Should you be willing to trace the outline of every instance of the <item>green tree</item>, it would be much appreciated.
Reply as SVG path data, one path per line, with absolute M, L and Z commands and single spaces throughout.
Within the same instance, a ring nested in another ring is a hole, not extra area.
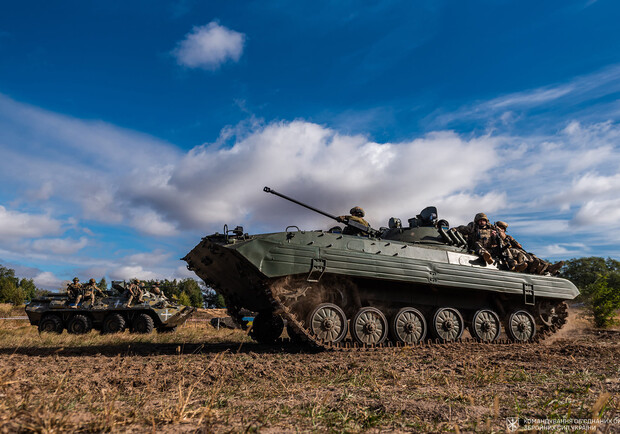
M 589 285 L 593 284 L 599 277 L 605 275 L 610 272 L 620 271 L 620 261 L 609 258 L 605 259 L 600 257 L 586 257 L 571 259 L 567 261 L 562 269 L 561 276 L 570 280 L 579 288 L 582 293 L 582 299 L 587 298 L 589 289 Z
M 25 297 L 24 291 L 16 285 L 14 279 L 0 279 L 0 292 L 1 296 L 0 301 L 6 303 L 11 303 L 15 305 L 20 305 L 24 303 Z
M 188 278 L 179 282 L 179 289 L 181 293 L 185 293 L 189 297 L 190 303 L 189 305 L 196 307 L 203 307 L 204 302 L 201 289 L 197 282 L 194 279 Z
M 100 289 L 103 291 L 107 291 L 108 289 L 108 284 L 105 278 L 106 277 L 102 277 L 100 281 L 99 281 L 97 285 L 99 289 Z
M 586 257 L 568 260 L 562 270 L 561 276 L 570 280 L 578 287 L 581 293 L 578 299 L 584 302 L 593 322 L 596 327 L 607 327 L 613 325 L 616 321 L 617 312 L 620 307 L 620 261 L 609 258 L 605 259 L 600 257 Z
M 589 296 L 587 305 L 592 315 L 595 327 L 608 327 L 618 323 L 616 318 L 618 309 L 620 309 L 620 273 L 616 272 L 612 272 L 604 275 L 600 275 L 592 284 L 588 285 L 588 292 Z
M 203 297 L 206 308 L 222 308 L 226 307 L 225 299 L 222 295 L 217 293 L 216 291 L 207 286 L 203 293 Z
M 19 286 L 22 290 L 24 294 L 25 301 L 29 301 L 35 298 L 37 290 L 36 286 L 34 283 L 33 279 L 24 279 L 26 278 L 20 280 Z
M 191 301 L 190 298 L 187 293 L 183 292 L 181 292 L 181 293 L 178 297 L 178 303 L 185 306 L 189 306 L 191 305 Z

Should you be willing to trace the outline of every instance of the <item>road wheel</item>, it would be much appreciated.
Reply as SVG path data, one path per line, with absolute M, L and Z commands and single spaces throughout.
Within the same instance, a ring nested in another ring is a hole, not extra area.
M 426 336 L 427 331 L 427 327 L 425 319 L 421 312 L 414 308 L 406 307 L 398 311 L 392 320 L 392 335 L 395 342 L 406 344 L 414 344 L 423 341 Z
M 51 333 L 61 334 L 63 330 L 63 326 L 61 318 L 58 315 L 50 314 L 41 319 L 38 326 L 38 329 L 40 333 L 44 332 Z
M 351 327 L 351 333 L 353 337 L 358 343 L 369 346 L 382 344 L 381 343 L 386 339 L 388 331 L 388 324 L 386 319 L 381 311 L 373 307 L 364 307 L 358 311 L 352 320 Z
M 501 323 L 499 317 L 494 311 L 487 309 L 483 309 L 476 312 L 473 317 L 470 329 L 472 336 L 479 341 L 484 342 L 492 342 L 496 340 L 501 332 Z
M 536 331 L 535 321 L 532 315 L 528 312 L 524 310 L 517 310 L 510 315 L 507 321 L 505 329 L 510 339 L 516 342 L 529 342 L 534 338 Z
M 102 329 L 102 333 L 106 334 L 117 333 L 123 332 L 125 330 L 126 324 L 125 318 L 121 315 L 117 313 L 111 313 L 104 320 Z
M 445 342 L 458 340 L 462 335 L 464 328 L 464 322 L 459 310 L 452 308 L 438 308 L 435 313 L 431 325 L 431 330 L 434 336 L 435 337 Z
M 73 316 L 69 322 L 67 327 L 67 331 L 72 334 L 85 334 L 89 332 L 92 328 L 92 323 L 91 319 L 87 316 L 79 314 Z
M 148 334 L 153 332 L 154 328 L 154 322 L 151 316 L 145 313 L 141 313 L 135 318 L 132 324 L 132 332 L 137 333 L 144 334 Z
M 341 341 L 346 336 L 348 329 L 346 316 L 342 309 L 336 305 L 331 303 L 323 303 L 318 305 L 315 309 L 310 312 L 307 322 L 311 333 L 319 340 L 326 343 L 336 343 Z
M 253 339 L 260 343 L 266 344 L 275 342 L 281 335 L 284 329 L 284 323 L 281 317 L 270 312 L 259 312 L 259 314 L 254 318 L 252 328 L 250 334 Z

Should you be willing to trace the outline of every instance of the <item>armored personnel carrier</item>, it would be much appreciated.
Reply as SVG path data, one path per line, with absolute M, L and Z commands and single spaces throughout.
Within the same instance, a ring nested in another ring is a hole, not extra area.
M 459 340 L 467 328 L 472 338 L 486 343 L 497 340 L 503 328 L 510 340 L 517 342 L 529 342 L 556 330 L 566 322 L 567 312 L 566 302 L 580 293 L 570 281 L 558 277 L 518 273 L 502 269 L 501 263 L 488 264 L 479 257 L 468 252 L 466 239 L 450 229 L 447 221 L 437 221 L 437 209 L 427 207 L 404 228 L 398 219 L 390 219 L 389 227 L 377 231 L 354 220 L 330 215 L 265 187 L 264 191 L 279 196 L 345 224 L 344 230 L 338 227 L 329 230 L 303 231 L 292 225 L 283 232 L 254 235 L 245 234 L 241 227 L 207 236 L 184 258 L 189 268 L 225 297 L 230 315 L 238 319 L 241 307 L 258 312 L 250 332 L 258 342 L 272 342 L 282 334 L 285 323 L 290 337 L 323 348 L 350 346 L 378 346 L 390 343 L 403 345 L 419 343 L 430 337 L 443 342 Z
M 131 332 L 140 333 L 151 333 L 155 328 L 160 332 L 170 332 L 175 330 L 177 326 L 184 323 L 194 311 L 193 307 L 181 306 L 161 296 L 146 291 L 141 304 L 137 302 L 127 307 L 128 299 L 122 295 L 125 287 L 125 282 L 113 282 L 111 291 L 106 292 L 107 296 L 96 300 L 93 306 L 89 300 L 77 305 L 70 301 L 67 295 L 54 295 L 33 299 L 25 308 L 27 314 L 31 324 L 37 326 L 40 332 L 62 333 L 64 329 L 73 334 L 82 334 L 87 333 L 93 329 L 98 330 L 102 333 L 114 333 L 123 332 L 127 327 Z

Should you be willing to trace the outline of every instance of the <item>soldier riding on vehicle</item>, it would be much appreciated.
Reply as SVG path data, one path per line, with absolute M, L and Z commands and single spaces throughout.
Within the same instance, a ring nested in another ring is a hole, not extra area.
M 370 224 L 364 219 L 365 213 L 363 209 L 358 206 L 354 206 L 350 211 L 350 215 L 345 215 L 337 217 L 337 221 L 345 223 L 352 221 L 360 224 L 370 229 Z M 343 234 L 350 235 L 367 234 L 367 232 L 361 230 L 355 227 L 346 225 L 342 232 Z
M 82 299 L 83 297 L 83 290 L 82 286 L 79 282 L 79 277 L 74 277 L 73 282 L 67 285 L 67 293 L 69 301 L 74 303 L 72 307 L 76 308 Z
M 83 289 L 83 297 L 86 301 L 86 299 L 90 299 L 90 307 L 93 307 L 95 305 L 96 295 L 97 294 L 101 295 L 101 297 L 105 297 L 106 295 L 96 284 L 95 278 L 91 278 L 88 283 Z
M 495 263 L 491 253 L 500 247 L 501 241 L 497 233 L 496 228 L 490 225 L 488 218 L 485 213 L 479 213 L 475 215 L 474 221 L 466 225 L 459 226 L 453 229 L 467 236 L 469 249 L 482 257 L 487 264 Z

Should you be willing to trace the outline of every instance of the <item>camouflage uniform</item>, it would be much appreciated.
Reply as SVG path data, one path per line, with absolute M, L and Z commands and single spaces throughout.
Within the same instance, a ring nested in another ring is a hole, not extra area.
M 133 279 L 127 287 L 126 286 L 125 296 L 128 297 L 127 306 L 131 306 L 131 304 L 134 298 L 139 297 L 141 293 L 140 288 L 137 282 L 138 282 L 137 279 Z
M 79 280 L 76 276 L 73 280 L 73 283 L 68 284 L 67 289 L 67 294 L 70 301 L 74 302 L 73 308 L 77 306 L 83 297 L 83 290 L 82 286 L 79 282 Z
M 97 287 L 95 279 L 91 278 L 89 282 L 83 289 L 83 295 L 84 299 L 90 298 L 90 306 L 94 306 L 95 302 L 96 293 L 98 293 L 103 297 L 105 297 L 105 294 Z
M 466 225 L 459 226 L 453 229 L 467 236 L 469 249 L 483 258 L 488 265 L 494 262 L 491 252 L 496 252 L 501 244 L 501 240 L 499 238 L 495 227 L 489 224 L 488 217 L 483 213 L 477 213 L 473 221 Z M 482 221 L 486 221 L 486 224 L 478 224 Z
M 520 243 L 519 243 L 511 236 L 504 233 L 509 224 L 499 221 L 495 223 L 501 238 L 504 234 L 503 240 L 505 245 L 505 254 L 509 268 L 519 272 L 524 271 L 531 274 L 536 274 L 543 275 L 547 273 L 554 275 L 558 273 L 564 263 L 561 261 L 552 265 L 552 264 L 539 258 L 533 254 L 525 251 Z
M 502 255 L 504 258 L 509 269 L 514 271 L 521 272 L 528 268 L 532 259 L 530 255 L 523 249 L 522 245 L 511 236 L 505 233 L 508 226 L 508 224 L 502 221 L 497 221 L 495 224 L 499 237 L 503 240 Z
M 160 289 L 157 283 L 153 289 L 153 293 L 158 297 L 164 300 L 168 300 L 166 296 L 164 294 Z
M 339 222 L 344 222 L 350 220 L 354 221 L 363 225 L 370 228 L 370 224 L 364 219 L 365 213 L 363 209 L 358 206 L 354 206 L 350 211 L 350 215 L 340 216 L 337 218 Z M 362 234 L 363 232 L 355 227 L 345 226 L 342 232 L 343 234 L 352 235 Z
M 144 300 L 143 298 L 146 291 L 145 288 L 145 283 L 138 280 L 138 301 L 142 303 Z

